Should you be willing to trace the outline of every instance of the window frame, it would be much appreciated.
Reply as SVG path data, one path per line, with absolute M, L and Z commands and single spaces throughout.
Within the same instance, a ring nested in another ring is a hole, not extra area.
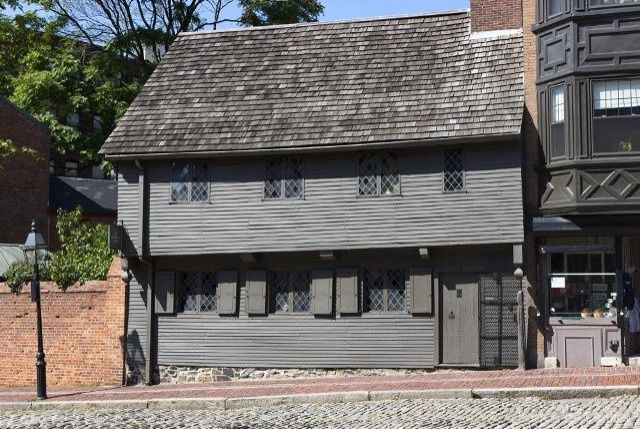
M 268 303 L 267 314 L 270 316 L 305 316 L 312 315 L 312 305 L 311 282 L 311 272 L 308 270 L 282 270 L 280 271 L 269 271 L 267 279 L 267 289 Z M 306 282 L 306 291 L 308 295 L 308 308 L 306 312 L 295 311 L 294 304 L 294 293 L 300 290 L 294 282 L 294 278 L 301 275 L 305 276 Z M 287 275 L 286 293 L 287 295 L 287 311 L 277 310 L 276 293 L 277 293 L 274 282 L 277 275 Z M 293 273 L 296 277 L 292 278 Z
M 263 185 L 262 198 L 263 201 L 304 200 L 305 198 L 306 189 L 305 170 L 305 158 L 298 156 L 278 156 L 267 159 L 264 166 L 265 168 Z M 287 175 L 287 168 L 296 161 L 298 161 L 300 166 L 301 175 L 300 180 L 300 196 L 290 197 L 286 197 L 287 183 L 288 178 Z M 278 170 L 279 170 L 278 177 L 274 177 L 274 182 L 278 182 L 279 192 L 279 196 L 275 197 L 271 197 L 267 195 L 267 184 L 270 180 L 270 163 L 274 162 L 280 163 Z
M 562 3 L 562 7 L 560 11 L 561 12 L 552 13 L 551 8 L 552 10 L 551 5 L 554 0 L 546 0 L 545 3 L 547 15 L 547 19 L 551 19 L 562 15 L 566 13 L 567 11 L 567 5 L 566 0 L 557 0 Z
M 209 165 L 205 162 L 201 163 L 195 162 L 173 162 L 171 166 L 171 180 L 169 186 L 169 204 L 172 205 L 197 204 L 209 204 L 211 197 L 211 182 L 209 169 Z M 174 195 L 173 190 L 176 183 L 184 183 L 187 187 L 188 196 L 186 200 L 174 200 Z M 206 200 L 193 200 L 193 187 L 194 183 L 204 183 L 207 194 Z M 176 182 L 175 179 L 177 170 L 183 167 L 188 167 L 188 179 L 183 182 Z M 204 179 L 202 182 L 193 181 L 195 172 L 193 168 L 199 165 L 203 169 Z
M 548 159 L 552 161 L 567 159 L 569 156 L 569 140 L 567 137 L 567 122 L 567 87 L 565 83 L 557 83 L 549 86 L 547 90 L 548 98 L 547 106 L 548 124 Z M 563 147 L 563 154 L 559 155 L 554 155 L 553 150 L 553 127 L 562 125 L 562 133 L 564 142 Z M 554 116 L 555 116 L 556 111 L 554 103 L 554 91 L 559 89 L 562 89 L 563 99 L 563 121 L 556 121 Z
M 589 79 L 589 98 L 588 102 L 590 119 L 590 146 L 591 156 L 595 158 L 602 157 L 622 156 L 623 157 L 640 155 L 640 149 L 627 151 L 600 151 L 596 150 L 596 123 L 606 121 L 610 119 L 637 119 L 640 123 L 640 113 L 636 114 L 633 113 L 633 105 L 631 106 L 632 114 L 606 116 L 608 115 L 596 116 L 596 88 L 597 84 L 605 84 L 609 82 L 632 81 L 638 81 L 640 84 L 640 75 L 635 74 L 630 76 L 612 76 L 605 78 Z M 631 101 L 635 98 L 631 95 Z
M 375 315 L 403 315 L 410 314 L 409 309 L 409 297 L 407 296 L 408 286 L 408 270 L 404 268 L 388 267 L 379 268 L 375 267 L 363 268 L 359 270 L 359 285 L 362 296 L 361 301 L 361 311 L 362 315 L 372 314 Z M 366 284 L 367 272 L 378 272 L 384 273 L 384 285 L 382 289 L 383 296 L 382 309 L 370 309 L 369 300 L 369 293 L 370 285 Z M 393 271 L 397 271 L 403 274 L 403 294 L 403 309 L 399 310 L 389 310 L 389 291 L 393 289 L 390 285 L 389 273 Z
M 607 4 L 603 4 L 597 5 L 598 4 L 593 4 L 592 0 L 588 0 L 585 2 L 589 10 L 594 9 L 616 8 L 621 7 L 631 7 L 636 6 L 640 4 L 640 2 L 620 3 Z
M 177 314 L 184 314 L 199 315 L 203 314 L 210 315 L 219 315 L 219 298 L 218 291 L 217 272 L 185 271 L 179 271 L 178 276 L 179 280 L 178 285 L 179 294 L 178 299 Z M 195 310 L 185 310 L 184 305 L 185 287 L 184 289 L 185 279 L 188 275 L 194 275 L 196 284 L 195 287 Z M 207 275 L 213 280 L 214 301 L 216 307 L 211 310 L 203 310 L 202 305 L 202 296 L 204 293 L 204 281 Z
M 356 194 L 357 198 L 367 199 L 372 198 L 391 198 L 402 197 L 402 176 L 400 166 L 400 157 L 397 151 L 390 151 L 366 152 L 362 152 L 357 155 L 357 173 Z M 397 193 L 383 193 L 382 190 L 383 174 L 382 170 L 383 160 L 385 155 L 390 155 L 390 157 L 395 158 L 395 161 L 397 169 Z M 361 163 L 363 157 L 373 157 L 375 160 L 375 170 L 376 190 L 376 194 L 365 194 L 361 193 L 361 182 L 364 175 L 362 174 L 364 169 L 362 168 Z
M 443 157 L 443 162 L 442 183 L 442 194 L 449 194 L 466 193 L 467 191 L 466 185 L 467 183 L 464 152 L 465 152 L 463 147 L 457 147 L 455 148 L 448 148 L 444 149 L 442 153 Z M 447 154 L 455 151 L 460 153 L 461 178 L 462 182 L 462 186 L 460 189 L 448 190 L 446 186 L 447 162 Z

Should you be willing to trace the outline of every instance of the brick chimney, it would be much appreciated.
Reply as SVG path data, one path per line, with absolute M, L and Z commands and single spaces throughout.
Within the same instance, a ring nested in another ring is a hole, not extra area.
M 523 4 L 534 0 L 470 0 L 471 8 L 471 32 L 477 32 L 496 31 L 501 30 L 520 29 L 523 25 L 523 17 L 522 12 Z

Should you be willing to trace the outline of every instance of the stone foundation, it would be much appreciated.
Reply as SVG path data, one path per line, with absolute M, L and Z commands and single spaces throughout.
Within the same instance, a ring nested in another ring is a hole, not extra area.
M 423 374 L 432 372 L 434 370 L 415 369 L 342 369 L 329 370 L 323 369 L 271 369 L 203 367 L 159 366 L 160 383 L 191 383 L 225 381 L 245 379 L 283 379 L 306 378 L 337 377 L 398 375 L 411 374 Z

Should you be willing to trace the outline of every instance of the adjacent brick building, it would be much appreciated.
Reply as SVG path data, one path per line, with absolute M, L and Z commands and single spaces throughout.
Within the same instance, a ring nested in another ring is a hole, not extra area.
M 18 147 L 26 147 L 35 151 L 37 155 L 33 156 L 29 154 L 19 153 L 0 159 L 0 193 L 0 243 L 22 243 L 27 235 L 32 220 L 36 221 L 37 225 L 44 230 L 47 225 L 47 210 L 49 190 L 49 178 L 48 169 L 50 149 L 50 134 L 47 127 L 20 109 L 5 98 L 0 96 L 0 140 L 10 140 Z

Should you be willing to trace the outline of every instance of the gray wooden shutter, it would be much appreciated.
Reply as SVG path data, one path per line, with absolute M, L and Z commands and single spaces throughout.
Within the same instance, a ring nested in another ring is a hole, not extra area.
M 338 269 L 336 272 L 336 281 L 338 293 L 338 300 L 339 304 L 337 306 L 341 314 L 354 314 L 359 312 L 359 300 L 358 273 L 357 269 Z
M 432 268 L 412 268 L 410 272 L 411 300 L 411 313 L 416 314 L 433 314 L 432 299 Z
M 171 314 L 175 313 L 174 297 L 175 295 L 175 271 L 156 271 L 155 276 L 155 314 Z
M 266 312 L 267 289 L 266 280 L 267 275 L 266 271 L 247 271 L 246 276 L 246 287 L 247 309 L 247 313 L 251 315 L 264 315 Z
M 237 303 L 237 272 L 233 271 L 220 271 L 217 278 L 218 282 L 217 288 L 218 302 L 218 313 L 222 315 L 231 315 L 236 313 Z
M 330 315 L 333 311 L 333 270 L 314 270 L 312 273 L 311 296 L 311 309 L 313 314 L 322 315 Z

